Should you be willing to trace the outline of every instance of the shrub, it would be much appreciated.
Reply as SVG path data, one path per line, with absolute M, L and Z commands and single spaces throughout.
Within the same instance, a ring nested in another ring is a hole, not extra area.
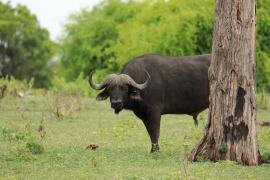
M 34 131 L 34 127 L 29 123 L 26 124 L 22 129 L 18 130 L 11 129 L 6 127 L 2 127 L 2 136 L 4 140 L 8 141 L 10 145 L 9 144 L 10 156 L 6 158 L 10 160 L 14 160 L 13 156 L 15 156 L 15 159 L 27 160 L 31 160 L 35 157 L 32 155 L 40 154 L 44 152 L 44 148 L 42 144 L 42 142 L 45 137 L 46 132 L 43 124 L 43 120 L 41 122 L 38 129 L 38 133 Z
M 262 157 L 262 161 L 263 163 L 267 163 L 270 164 L 270 152 L 267 152 L 263 154 Z

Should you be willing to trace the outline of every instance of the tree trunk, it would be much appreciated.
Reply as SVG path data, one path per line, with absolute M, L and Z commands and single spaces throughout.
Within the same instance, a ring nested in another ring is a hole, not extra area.
M 204 136 L 198 144 L 193 150 L 188 158 L 191 161 L 195 161 L 199 158 L 209 159 L 214 161 L 223 160 L 230 160 L 235 161 L 241 164 L 250 165 L 258 165 L 260 162 L 260 156 L 257 145 L 256 138 L 256 82 L 255 78 L 256 74 L 255 59 L 255 40 L 256 0 L 216 0 L 216 15 L 215 26 L 213 36 L 212 55 L 212 59 L 209 71 L 210 93 L 209 102 L 210 100 L 208 122 L 206 126 Z

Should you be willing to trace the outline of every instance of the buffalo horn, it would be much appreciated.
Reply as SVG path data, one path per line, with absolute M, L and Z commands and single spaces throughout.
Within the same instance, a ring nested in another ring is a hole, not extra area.
M 89 75 L 88 80 L 91 87 L 96 90 L 100 90 L 106 87 L 106 80 L 101 83 L 102 84 L 98 84 L 94 82 L 93 83 L 92 77 L 94 73 L 94 71 L 90 72 Z
M 124 80 L 126 83 L 140 90 L 142 90 L 146 88 L 148 84 L 148 83 L 151 78 L 148 72 L 146 71 L 145 71 L 147 75 L 147 79 L 144 83 L 140 84 L 136 83 L 129 75 L 123 74 L 120 75 Z

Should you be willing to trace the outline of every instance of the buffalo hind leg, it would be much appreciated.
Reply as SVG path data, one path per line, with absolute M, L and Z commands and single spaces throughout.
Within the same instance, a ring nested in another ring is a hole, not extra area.
M 197 118 L 199 113 L 194 113 L 192 114 L 195 126 L 198 126 L 198 122 Z
M 160 111 L 153 111 L 150 113 L 148 113 L 147 117 L 143 119 L 143 122 L 146 128 L 151 140 L 152 146 L 150 153 L 151 151 L 151 153 L 159 151 L 159 145 L 158 143 L 160 131 L 160 125 L 161 115 Z
M 196 112 L 191 114 L 191 115 L 193 118 L 195 126 L 198 126 L 198 120 L 197 119 L 198 115 L 203 111 L 200 111 Z

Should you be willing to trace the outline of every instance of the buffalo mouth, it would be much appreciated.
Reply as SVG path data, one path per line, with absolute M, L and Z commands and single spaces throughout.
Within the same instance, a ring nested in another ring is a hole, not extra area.
M 113 106 L 115 105 L 110 106 L 114 109 L 115 113 L 115 114 L 119 114 L 120 111 L 122 111 L 123 107 L 122 103 L 121 105 Z
M 119 112 L 123 109 L 114 109 L 115 113 L 115 114 L 119 114 Z

